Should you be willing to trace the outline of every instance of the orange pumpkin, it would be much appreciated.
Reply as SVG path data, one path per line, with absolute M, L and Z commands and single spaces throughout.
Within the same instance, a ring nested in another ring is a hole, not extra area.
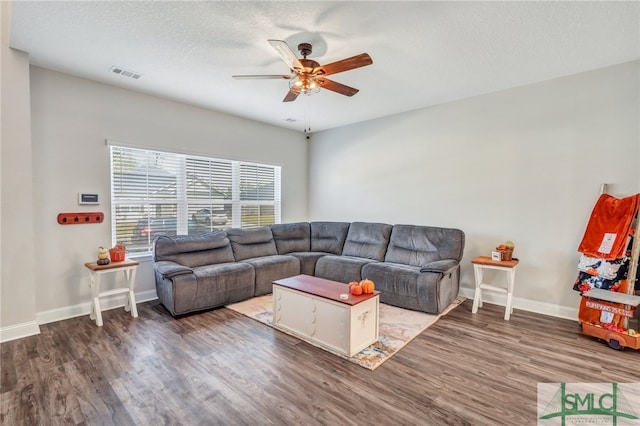
M 353 286 L 358 286 L 359 284 L 360 283 L 356 281 L 352 281 L 348 283 L 348 287 L 350 291 Z
M 363 279 L 365 280 L 360 281 L 360 286 L 362 287 L 363 293 L 368 294 L 370 294 L 374 292 L 375 286 L 373 281 L 368 279 Z
M 357 296 L 363 294 L 363 290 L 361 286 L 360 285 L 356 283 L 355 285 L 351 286 L 350 287 L 350 293 Z

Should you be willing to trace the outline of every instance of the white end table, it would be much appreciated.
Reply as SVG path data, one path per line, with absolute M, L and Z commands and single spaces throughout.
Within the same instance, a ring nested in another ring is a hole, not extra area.
M 519 261 L 515 259 L 507 261 L 497 261 L 493 260 L 489 257 L 483 256 L 479 256 L 472 260 L 476 285 L 472 313 L 476 313 L 479 307 L 482 307 L 482 290 L 490 290 L 505 293 L 507 294 L 507 299 L 504 319 L 509 320 L 510 316 L 513 311 L 512 302 L 515 280 L 515 273 Z M 507 272 L 507 288 L 500 287 L 482 282 L 484 269 L 490 269 Z
M 97 326 L 103 326 L 100 303 L 100 298 L 113 295 L 122 294 L 127 294 L 124 310 L 128 312 L 131 311 L 132 318 L 138 317 L 137 309 L 134 292 L 135 278 L 136 272 L 139 262 L 133 260 L 125 259 L 124 261 L 116 262 L 112 262 L 107 265 L 99 265 L 95 262 L 91 262 L 85 263 L 85 267 L 89 269 L 90 275 L 90 284 L 92 295 L 90 318 L 96 321 Z M 100 280 L 102 275 L 109 273 L 116 273 L 123 270 L 128 286 L 100 292 Z

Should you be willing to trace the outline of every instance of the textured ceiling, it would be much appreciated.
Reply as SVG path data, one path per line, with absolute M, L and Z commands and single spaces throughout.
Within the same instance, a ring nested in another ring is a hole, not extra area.
M 174 2 L 112 1 L 14 1 L 11 34 L 11 47 L 28 52 L 31 64 L 118 86 L 293 129 L 317 131 L 621 63 L 640 58 L 640 2 L 630 2 L 360 2 L 314 2 L 178 1 Z M 333 75 L 332 79 L 361 90 L 352 98 L 326 91 L 288 103 L 281 102 L 288 89 L 287 80 L 234 80 L 233 74 L 286 74 L 289 70 L 266 40 L 283 39 L 295 50 L 299 42 L 311 42 L 314 50 L 310 58 L 324 64 L 365 52 L 373 57 L 373 65 Z M 108 71 L 114 65 L 143 74 L 137 81 Z

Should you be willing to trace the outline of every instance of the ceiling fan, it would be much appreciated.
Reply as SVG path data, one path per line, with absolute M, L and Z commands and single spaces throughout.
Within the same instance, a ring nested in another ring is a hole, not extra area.
M 267 40 L 291 70 L 291 74 L 279 75 L 234 75 L 233 78 L 240 79 L 285 79 L 290 80 L 289 85 L 290 89 L 282 102 L 293 102 L 301 93 L 309 95 L 317 92 L 322 88 L 347 96 L 354 96 L 359 90 L 326 78 L 326 76 L 373 64 L 372 58 L 366 53 L 361 54 L 325 65 L 321 65 L 317 62 L 307 58 L 312 52 L 312 45 L 308 43 L 299 43 L 298 48 L 303 58 L 298 59 L 286 42 L 281 40 Z

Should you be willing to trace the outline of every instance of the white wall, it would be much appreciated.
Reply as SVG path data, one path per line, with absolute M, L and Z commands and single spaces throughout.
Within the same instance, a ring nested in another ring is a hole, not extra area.
M 36 281 L 36 307 L 40 323 L 87 313 L 90 294 L 84 262 L 96 260 L 98 246 L 110 246 L 110 206 L 109 153 L 105 138 L 140 146 L 282 165 L 282 221 L 307 220 L 307 165 L 308 143 L 300 133 L 110 86 L 36 67 L 31 67 L 31 108 L 33 151 L 33 172 L 35 204 L 34 221 L 38 244 L 38 257 L 35 269 Z M 56 218 L 59 212 L 104 211 L 106 220 L 101 224 L 57 225 Z M 155 286 L 151 265 L 147 260 L 139 268 L 136 287 L 140 299 L 155 298 Z M 97 192 L 101 198 L 100 206 L 78 206 L 77 192 Z M 113 286 L 113 277 L 110 273 L 106 283 Z
M 37 333 L 39 328 L 36 322 L 34 266 L 36 262 L 34 245 L 33 204 L 33 193 L 31 159 L 30 111 L 29 64 L 27 54 L 8 48 L 8 33 L 11 14 L 11 2 L 1 2 L 0 7 L 2 18 L 2 42 L 0 48 L 1 97 L 0 116 L 0 166 L 1 200 L 0 233 L 1 237 L 0 252 L 0 341 Z
M 33 315 L 41 323 L 88 313 L 89 289 L 83 263 L 94 259 L 98 245 L 110 245 L 109 166 L 106 138 L 136 145 L 283 165 L 283 223 L 301 220 L 361 220 L 459 227 L 468 235 L 461 279 L 467 295 L 473 281 L 469 260 L 509 238 L 517 243 L 515 255 L 522 260 L 517 277 L 515 306 L 563 316 L 574 315 L 579 297 L 570 288 L 576 275 L 577 247 L 601 183 L 608 183 L 616 196 L 639 192 L 639 62 L 635 62 L 314 134 L 310 148 L 299 133 L 109 86 L 28 65 L 26 55 L 3 48 L 2 80 L 2 227 L 1 340 L 6 340 L 7 329 L 38 330 Z M 107 219 L 100 225 L 60 226 L 55 221 L 59 212 L 104 210 Z M 136 288 L 143 297 L 155 297 L 151 265 L 147 262 L 141 266 Z M 77 206 L 78 191 L 99 192 L 103 201 L 99 207 Z M 13 112 L 21 111 L 20 128 L 5 126 L 9 101 Z M 9 78 L 13 92 L 4 90 Z M 33 229 L 38 244 L 28 237 Z
M 602 183 L 610 183 L 610 192 L 622 196 L 640 192 L 639 150 L 639 65 L 638 61 L 450 103 L 314 134 L 311 141 L 309 206 L 310 220 L 380 221 L 461 228 L 467 235 L 461 278 L 465 294 L 472 295 L 473 277 L 470 260 L 479 255 L 489 255 L 493 247 L 506 240 L 513 240 L 517 246 L 513 255 L 521 260 L 516 279 L 515 307 L 575 318 L 579 297 L 571 288 L 577 274 L 578 246 Z

